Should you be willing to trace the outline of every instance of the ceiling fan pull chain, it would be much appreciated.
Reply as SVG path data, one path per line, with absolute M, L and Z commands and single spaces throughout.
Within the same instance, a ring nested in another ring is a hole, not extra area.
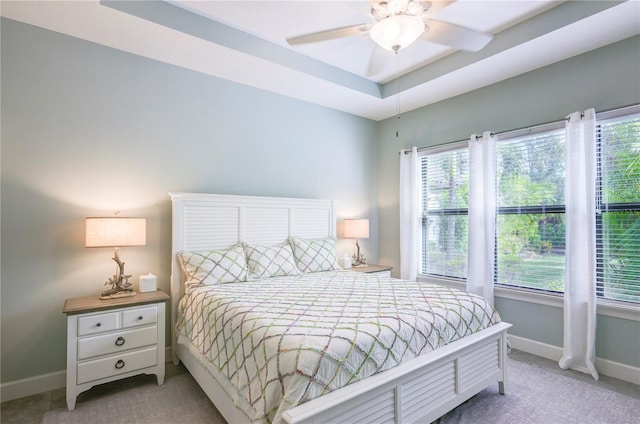
M 400 111 L 400 91 L 401 93 L 400 84 L 400 79 L 397 75 L 396 80 L 396 110 L 397 120 L 396 139 L 400 138 L 399 137 L 399 131 L 401 114 Z M 399 67 L 398 60 L 399 62 L 398 55 L 398 50 L 395 50 L 395 74 L 398 75 L 398 71 Z

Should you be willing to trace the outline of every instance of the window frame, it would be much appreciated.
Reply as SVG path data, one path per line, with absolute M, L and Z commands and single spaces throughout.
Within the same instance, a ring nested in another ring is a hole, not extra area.
M 605 269 L 604 259 L 605 253 L 603 243 L 603 219 L 605 214 L 611 212 L 640 212 L 640 201 L 636 202 L 619 203 L 617 202 L 607 203 L 603 202 L 602 195 L 604 180 L 603 182 L 602 147 L 600 122 L 618 118 L 622 118 L 629 117 L 633 115 L 640 114 L 640 105 L 636 105 L 628 107 L 617 109 L 610 111 L 596 114 L 596 155 L 597 159 L 596 170 L 596 249 L 596 298 L 616 303 L 640 305 L 640 302 L 637 303 L 628 301 L 610 299 L 604 297 L 605 287 Z
M 496 232 L 494 252 L 494 270 L 495 274 L 494 289 L 500 288 L 520 290 L 529 290 L 535 293 L 539 293 L 547 295 L 563 295 L 563 292 L 539 288 L 505 284 L 498 282 L 499 261 L 498 259 L 499 227 L 498 220 L 500 215 L 531 215 L 560 214 L 564 215 L 566 212 L 566 206 L 563 198 L 563 203 L 547 205 L 541 204 L 529 206 L 517 206 L 497 207 L 496 214 Z M 527 137 L 538 138 L 539 136 L 550 137 L 560 133 L 564 136 L 565 121 L 558 121 L 529 128 L 517 129 L 500 134 L 496 139 L 496 143 L 507 142 L 517 140 L 521 140 Z M 496 155 L 499 155 L 499 146 L 496 146 Z M 498 181 L 496 181 L 496 190 L 498 190 Z
M 421 219 L 422 242 L 425 246 L 428 242 L 428 222 L 429 216 L 435 216 L 439 217 L 448 216 L 468 216 L 468 208 L 443 208 L 433 212 L 434 213 L 425 212 L 423 207 Z M 422 161 L 423 157 L 430 155 L 435 155 L 440 153 L 449 152 L 460 150 L 468 150 L 468 142 L 463 140 L 457 142 L 436 146 L 431 148 L 425 149 L 419 153 L 420 160 Z M 420 275 L 424 267 L 423 261 L 428 255 L 423 251 L 420 257 L 420 268 L 418 271 L 418 275 Z M 439 277 L 448 278 L 448 276 L 440 274 L 421 274 L 424 275 L 431 275 Z M 428 202 L 428 196 L 425 196 L 424 188 L 422 189 L 423 197 L 423 202 Z

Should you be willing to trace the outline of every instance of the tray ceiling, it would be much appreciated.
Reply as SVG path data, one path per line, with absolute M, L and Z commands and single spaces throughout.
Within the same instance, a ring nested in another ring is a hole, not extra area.
M 633 36 L 640 33 L 640 4 L 639 0 L 617 1 L 483 0 L 457 0 L 434 13 L 436 19 L 495 35 L 493 39 L 483 50 L 472 53 L 421 40 L 395 54 L 389 51 L 377 52 L 377 72 L 371 73 L 371 62 L 376 46 L 366 33 L 350 37 L 290 47 L 285 38 L 333 28 L 371 22 L 369 1 L 211 1 L 195 0 L 147 1 L 3 1 L 0 10 L 5 17 L 189 69 L 375 120 L 379 120 L 473 90 Z

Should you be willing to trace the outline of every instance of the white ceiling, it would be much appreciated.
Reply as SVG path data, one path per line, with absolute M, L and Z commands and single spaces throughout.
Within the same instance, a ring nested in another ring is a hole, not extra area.
M 170 0 L 171 3 L 289 49 L 286 38 L 339 27 L 375 22 L 370 12 L 370 3 L 366 0 L 340 1 L 214 1 Z M 387 82 L 395 76 L 428 64 L 455 51 L 449 47 L 419 40 L 408 49 L 402 51 L 397 55 L 389 51 L 383 51 L 386 56 L 385 66 L 379 74 L 368 75 L 369 62 L 376 47 L 368 33 L 348 38 L 295 46 L 292 50 L 377 82 Z M 496 33 L 558 4 L 552 0 L 522 1 L 493 1 L 459 0 L 430 15 L 434 18 L 483 32 Z
M 352 37 L 291 47 L 286 42 L 286 38 L 338 27 L 372 22 L 368 1 L 205 1 L 201 0 L 141 1 L 4 1 L 0 2 L 0 13 L 5 17 L 196 71 L 376 120 L 455 96 L 612 43 L 640 33 L 640 0 L 612 1 L 496 0 L 458 0 L 434 13 L 432 18 L 493 34 L 495 38 L 484 49 L 475 53 L 463 52 L 422 40 L 395 55 L 385 51 L 380 72 L 370 76 L 370 62 L 375 46 L 366 33 Z

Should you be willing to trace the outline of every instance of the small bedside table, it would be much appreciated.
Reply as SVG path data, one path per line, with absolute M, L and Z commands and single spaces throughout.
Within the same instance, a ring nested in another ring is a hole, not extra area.
M 115 299 L 101 300 L 97 296 L 67 299 L 64 304 L 63 313 L 67 314 L 67 367 L 66 396 L 68 411 L 74 410 L 77 395 L 96 385 L 140 374 L 155 374 L 159 385 L 163 384 L 165 369 L 165 302 L 171 298 L 161 290 L 155 292 L 139 293 L 135 296 Z
M 377 273 L 384 277 L 390 277 L 391 275 L 390 271 L 394 268 L 392 267 L 380 265 L 370 265 L 372 264 L 362 267 L 351 267 L 350 270 L 357 272 L 368 273 L 372 274 L 373 273 Z

